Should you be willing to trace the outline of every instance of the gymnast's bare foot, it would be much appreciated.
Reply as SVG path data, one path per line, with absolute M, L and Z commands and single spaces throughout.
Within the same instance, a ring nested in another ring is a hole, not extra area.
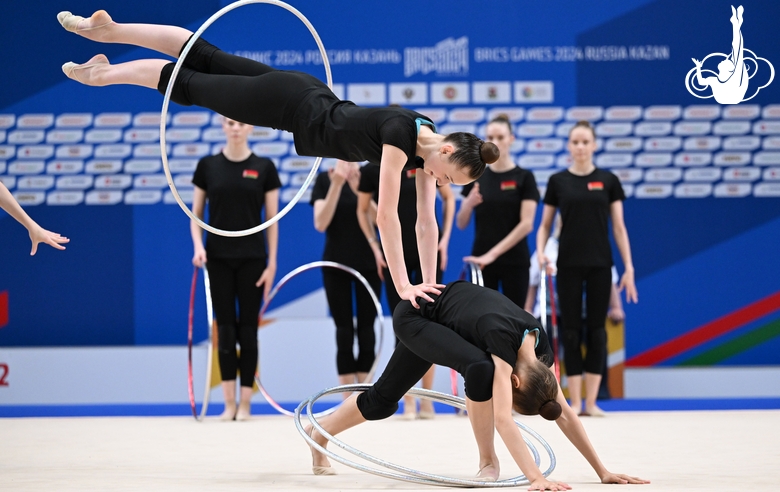
M 238 421 L 246 421 L 251 419 L 251 408 L 249 402 L 244 402 L 242 401 L 239 405 L 235 418 Z
M 312 470 L 314 475 L 335 475 L 338 473 L 332 467 L 327 457 L 310 446 L 312 457 Z M 324 447 L 327 443 L 320 434 L 314 431 L 313 427 L 309 426 L 305 428 L 305 432 L 315 440 L 316 442 Z
M 115 23 L 105 10 L 97 10 L 91 17 L 87 18 L 75 15 L 67 11 L 60 12 L 57 16 L 58 22 L 67 30 L 75 33 L 93 41 L 104 42 L 110 42 L 111 28 Z
M 497 481 L 499 476 L 500 472 L 499 466 L 497 460 L 493 463 L 482 465 L 479 471 L 476 476 L 476 480 L 487 482 L 493 482 Z
M 235 402 L 232 406 L 226 403 L 223 413 L 219 415 L 219 420 L 224 421 L 231 421 L 235 420 L 236 414 L 236 407 Z
M 70 78 L 85 85 L 96 86 L 108 85 L 101 79 L 101 74 L 105 72 L 111 66 L 106 56 L 99 53 L 87 62 L 80 65 L 73 62 L 67 62 L 62 67 L 63 72 Z

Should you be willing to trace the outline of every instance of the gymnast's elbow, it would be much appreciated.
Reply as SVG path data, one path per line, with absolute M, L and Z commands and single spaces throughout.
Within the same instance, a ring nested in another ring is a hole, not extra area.
M 435 234 L 438 234 L 438 228 L 436 220 L 434 215 L 430 214 L 418 214 L 415 229 L 418 236 L 422 235 L 433 230 Z
M 506 433 L 513 430 L 513 428 L 516 424 L 513 419 L 511 414 L 502 413 L 498 413 L 494 412 L 494 425 L 497 432 L 501 435 L 507 435 Z
M 380 231 L 380 232 L 384 231 L 395 223 L 401 225 L 396 212 L 394 213 L 388 210 L 387 207 L 383 207 L 380 205 L 377 209 L 376 224 Z

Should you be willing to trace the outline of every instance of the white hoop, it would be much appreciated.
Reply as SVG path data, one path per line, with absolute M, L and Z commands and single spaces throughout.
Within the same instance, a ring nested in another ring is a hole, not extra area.
M 196 405 L 194 393 L 193 366 L 193 324 L 195 287 L 197 278 L 198 268 L 194 270 L 191 294 L 188 327 L 188 387 L 190 400 L 193 416 L 197 421 L 202 422 L 205 418 L 207 414 L 209 404 L 211 389 L 211 382 L 213 366 L 214 340 L 212 335 L 214 318 L 211 298 L 210 281 L 206 267 L 202 268 L 204 279 L 204 283 L 207 311 L 208 328 L 206 374 L 205 377 L 205 388 L 200 413 L 196 413 Z
M 426 485 L 490 488 L 513 487 L 530 483 L 524 475 L 509 479 L 491 482 L 455 478 L 432 474 L 397 465 L 375 457 L 346 444 L 327 432 L 316 419 L 317 415 L 312 413 L 312 406 L 319 399 L 327 394 L 357 391 L 367 391 L 372 386 L 364 384 L 354 384 L 335 387 L 321 391 L 300 404 L 295 412 L 295 425 L 302 437 L 316 450 L 340 463 L 365 472 L 388 478 Z M 347 459 L 321 446 L 306 433 L 301 421 L 303 409 L 306 408 L 309 421 L 316 430 L 330 442 L 342 449 L 351 453 L 360 458 L 398 473 L 394 473 L 362 465 Z M 439 402 L 459 408 L 465 409 L 465 399 L 430 390 L 411 388 L 408 394 Z M 515 420 L 516 425 L 540 443 L 548 453 L 550 464 L 547 470 L 542 473 L 544 477 L 550 476 L 556 465 L 556 459 L 553 450 L 541 436 L 527 426 Z M 540 454 L 524 434 L 523 438 L 532 454 L 537 467 L 541 464 Z
M 323 64 L 326 74 L 327 85 L 332 89 L 332 75 L 326 50 L 318 34 L 306 17 L 295 8 L 284 2 L 276 0 L 240 0 L 224 7 L 210 17 L 192 36 L 185 46 L 172 71 L 164 96 L 161 113 L 160 128 L 160 142 L 162 163 L 169 187 L 176 201 L 185 213 L 203 229 L 214 234 L 229 237 L 237 237 L 250 235 L 262 231 L 278 221 L 289 212 L 298 201 L 309 186 L 316 175 L 322 160 L 321 156 L 316 158 L 313 166 L 306 179 L 297 193 L 287 205 L 273 217 L 253 228 L 237 231 L 230 231 L 214 228 L 197 217 L 182 200 L 172 178 L 167 157 L 166 135 L 166 121 L 170 99 L 174 83 L 186 57 L 196 41 L 209 26 L 224 14 L 244 5 L 259 3 L 279 6 L 295 15 L 310 31 L 318 47 L 323 60 Z
M 383 336 L 385 328 L 384 314 L 379 299 L 364 276 L 352 268 L 336 262 L 328 261 L 315 261 L 298 267 L 287 274 L 273 287 L 263 304 L 260 314 L 261 320 L 269 305 L 280 289 L 291 279 L 301 273 L 316 268 L 334 268 L 350 274 L 363 285 L 368 292 L 373 302 L 376 312 L 376 316 L 380 323 L 380 327 L 375 359 L 366 377 L 367 382 L 371 381 L 376 371 L 383 346 Z M 255 376 L 255 381 L 261 393 L 268 403 L 279 412 L 285 415 L 293 417 L 295 413 L 284 408 L 272 398 L 263 385 L 258 371 Z M 342 404 L 340 403 L 332 407 L 315 414 L 316 419 L 332 413 Z
M 481 287 L 484 287 L 484 284 L 482 271 L 478 264 L 468 261 L 464 262 L 464 266 L 461 275 L 461 279 L 469 281 L 472 283 Z

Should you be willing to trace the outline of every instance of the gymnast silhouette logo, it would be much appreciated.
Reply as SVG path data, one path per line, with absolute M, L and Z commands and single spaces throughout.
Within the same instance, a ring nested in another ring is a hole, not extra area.
M 732 15 L 730 19 L 732 26 L 732 50 L 730 54 L 716 53 L 709 54 L 702 60 L 692 59 L 695 65 L 687 74 L 685 80 L 686 89 L 695 97 L 704 99 L 712 97 L 720 104 L 737 104 L 751 99 L 757 95 L 759 91 L 770 84 L 774 77 L 774 66 L 766 59 L 758 56 L 750 50 L 744 47 L 744 42 L 741 30 L 744 9 L 742 5 L 736 9 L 732 6 Z M 757 82 L 753 83 L 754 91 L 747 97 L 750 80 L 754 78 L 759 71 L 760 62 L 765 63 L 769 71 L 768 80 L 762 85 L 756 87 Z M 717 66 L 718 72 L 703 67 L 709 58 L 713 58 L 713 62 L 720 60 Z M 696 93 L 706 93 L 708 87 L 712 90 L 710 95 L 701 95 Z

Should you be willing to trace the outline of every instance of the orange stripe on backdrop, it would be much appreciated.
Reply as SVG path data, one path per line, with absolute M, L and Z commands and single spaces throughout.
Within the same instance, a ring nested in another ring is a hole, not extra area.
M 635 356 L 627 360 L 626 365 L 630 367 L 640 367 L 653 366 L 716 338 L 739 328 L 780 308 L 780 291 L 690 331 L 682 335 Z
M 625 327 L 624 322 L 615 322 L 607 318 L 605 327 L 607 332 L 607 350 L 609 355 L 625 353 Z M 621 357 L 617 363 L 614 363 L 607 368 L 608 373 L 607 380 L 609 390 L 611 398 L 622 398 L 624 395 L 624 372 L 625 364 Z

